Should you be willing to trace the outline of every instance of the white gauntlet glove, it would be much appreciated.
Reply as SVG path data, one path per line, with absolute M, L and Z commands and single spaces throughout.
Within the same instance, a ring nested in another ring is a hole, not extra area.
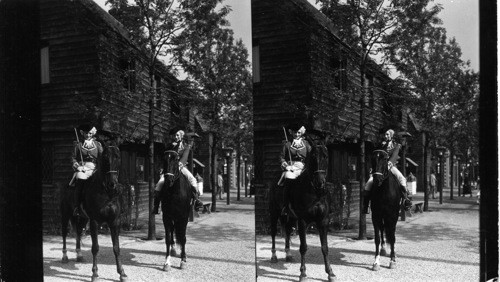
M 282 162 L 281 167 L 284 169 L 286 169 L 288 165 L 286 162 Z

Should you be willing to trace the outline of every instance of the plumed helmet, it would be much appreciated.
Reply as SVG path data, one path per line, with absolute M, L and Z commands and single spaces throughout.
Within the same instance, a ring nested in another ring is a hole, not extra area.
M 89 132 L 94 135 L 95 135 L 97 131 L 95 127 L 93 127 L 88 124 L 83 124 L 78 127 L 79 130 L 85 132 Z
M 289 124 L 285 127 L 289 130 L 287 131 L 300 132 L 302 134 L 304 134 L 306 131 L 305 127 L 299 124 L 293 123 L 291 124 Z
M 177 126 L 173 128 L 169 131 L 169 135 L 175 135 L 178 131 L 182 131 L 183 134 L 184 132 L 184 128 L 180 126 Z

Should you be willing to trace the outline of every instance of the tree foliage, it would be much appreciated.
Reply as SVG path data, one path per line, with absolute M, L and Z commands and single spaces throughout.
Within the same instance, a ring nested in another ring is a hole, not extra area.
M 423 126 L 427 136 L 424 148 L 424 168 L 428 168 L 427 157 L 431 154 L 430 150 L 433 145 L 447 146 L 452 152 L 460 146 L 468 146 L 458 143 L 469 142 L 474 143 L 477 138 L 477 108 L 477 75 L 469 69 L 469 62 L 463 62 L 461 58 L 461 50 L 454 38 L 449 39 L 444 28 L 440 26 L 441 22 L 438 15 L 441 9 L 439 5 L 430 7 L 428 1 L 422 1 L 417 5 L 412 1 L 398 1 L 398 5 L 403 9 L 396 16 L 401 24 L 386 38 L 389 43 L 385 49 L 387 56 L 400 74 L 399 79 L 407 92 L 411 94 L 408 101 L 413 106 L 411 110 Z M 425 196 L 424 210 L 427 210 L 427 190 Z M 427 177 L 424 177 L 423 187 L 427 187 Z
M 251 88 L 251 74 L 249 68 L 248 53 L 241 40 L 235 40 L 232 30 L 228 28 L 228 23 L 224 17 L 230 11 L 226 6 L 215 13 L 215 2 L 210 13 L 203 11 L 207 16 L 207 21 L 200 21 L 195 14 L 186 20 L 186 28 L 179 38 L 179 43 L 175 51 L 177 59 L 187 75 L 187 80 L 191 83 L 191 87 L 196 95 L 192 102 L 194 106 L 200 110 L 204 120 L 208 122 L 213 139 L 211 151 L 211 171 L 212 187 L 215 187 L 217 150 L 225 146 L 232 146 L 237 149 L 238 156 L 243 153 L 251 153 L 253 134 Z

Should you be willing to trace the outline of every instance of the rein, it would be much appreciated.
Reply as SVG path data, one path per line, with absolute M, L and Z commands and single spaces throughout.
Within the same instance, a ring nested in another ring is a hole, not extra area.
M 373 175 L 379 175 L 383 178 L 379 181 L 381 181 L 381 184 L 389 175 L 389 171 L 388 169 L 384 171 L 386 172 L 384 173 L 376 171 L 371 174 Z M 388 153 L 384 150 L 374 150 L 373 153 L 375 155 L 380 153 L 384 155 L 383 157 L 386 161 L 389 157 Z M 386 168 L 387 168 L 387 164 L 384 164 Z M 378 159 L 378 156 L 377 157 Z
M 165 180 L 167 180 L 166 176 L 171 175 L 174 177 L 171 181 L 171 185 L 172 184 L 179 178 L 181 173 L 180 174 L 180 169 L 176 169 L 175 172 L 176 173 L 165 172 L 165 170 L 163 174 L 165 178 Z M 179 157 L 179 155 L 177 151 L 171 150 L 165 150 L 164 152 L 164 156 L 166 154 L 172 154 L 175 156 L 175 160 L 178 161 Z
M 311 183 L 316 193 L 322 194 L 325 193 L 326 189 L 326 177 L 325 175 L 325 179 L 320 179 L 314 177 L 322 177 L 321 174 L 325 174 L 326 176 L 326 169 L 322 169 L 325 165 L 325 158 L 327 162 L 327 156 L 321 155 L 327 150 L 326 146 L 322 145 L 317 145 L 313 147 L 315 151 L 315 156 L 314 160 L 316 163 L 316 169 L 312 173 L 313 178 Z

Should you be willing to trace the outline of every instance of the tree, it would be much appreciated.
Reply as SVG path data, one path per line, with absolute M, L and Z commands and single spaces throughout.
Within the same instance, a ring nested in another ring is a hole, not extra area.
M 205 1 L 197 0 L 136 0 L 132 3 L 126 0 L 108 0 L 107 3 L 111 5 L 110 13 L 122 23 L 129 30 L 130 38 L 147 56 L 147 64 L 149 80 L 149 90 L 145 97 L 149 105 L 148 122 L 148 160 L 150 167 L 148 178 L 149 196 L 148 240 L 155 239 L 155 219 L 152 213 L 153 207 L 154 172 L 154 127 L 156 87 L 155 73 L 160 64 L 159 57 L 167 61 L 171 71 L 176 73 L 175 58 L 172 56 L 177 45 L 181 44 L 180 35 L 185 29 L 186 22 L 191 20 L 194 14 L 200 22 L 212 20 L 226 14 L 208 13 L 222 0 L 209 0 Z
M 479 144 L 479 131 L 478 123 L 479 117 L 478 113 L 479 97 L 479 75 L 469 68 L 469 63 L 467 62 L 459 65 L 454 76 L 449 81 L 449 88 L 438 107 L 440 114 L 436 117 L 439 128 L 437 132 L 436 137 L 442 144 L 450 149 L 452 161 L 457 152 L 463 152 L 467 153 L 471 151 L 471 155 L 465 155 L 467 162 L 473 159 L 477 160 Z M 451 180 L 450 184 L 451 192 L 450 198 L 453 194 L 453 190 L 454 170 L 451 170 Z M 456 43 L 453 39 L 451 43 L 453 47 Z
M 179 38 L 180 42 L 176 51 L 176 57 L 185 71 L 192 88 L 197 95 L 193 101 L 193 105 L 200 109 L 203 119 L 208 122 L 211 130 L 211 141 L 209 145 L 209 166 L 211 187 L 216 187 L 217 166 L 216 168 L 217 150 L 224 144 L 239 144 L 252 129 L 251 122 L 250 74 L 249 70 L 248 53 L 240 39 L 235 43 L 232 30 L 225 28 L 228 24 L 224 17 L 230 10 L 226 8 L 221 9 L 219 13 L 214 12 L 216 2 L 207 11 L 197 10 L 187 18 L 185 30 Z M 216 189 L 212 189 L 212 211 L 216 211 Z M 196 13 L 205 13 L 206 20 L 201 21 Z M 244 115 L 238 115 L 237 110 L 242 110 Z M 236 114 L 239 119 L 233 119 Z M 234 134 L 239 131 L 242 135 Z
M 390 5 L 391 1 L 379 0 L 363 0 L 365 1 L 351 0 L 344 1 L 336 0 L 317 0 L 321 5 L 321 11 L 332 21 L 339 31 L 339 36 L 343 41 L 352 46 L 353 50 L 357 53 L 356 58 L 359 71 L 360 91 L 358 103 L 359 105 L 359 152 L 360 174 L 360 183 L 365 183 L 366 170 L 365 163 L 365 127 L 367 126 L 365 109 L 367 101 L 367 95 L 370 86 L 366 82 L 367 67 L 372 60 L 370 56 L 378 53 L 383 47 L 385 43 L 385 38 L 389 33 L 393 29 L 397 26 L 398 22 L 394 16 L 398 10 L 395 5 Z M 360 212 L 359 227 L 359 239 L 366 239 L 366 216 Z M 360 185 L 360 211 L 363 204 L 363 185 Z
M 459 95 L 460 90 L 456 81 L 461 75 L 463 66 L 460 49 L 454 39 L 448 40 L 446 36 L 446 30 L 438 25 L 442 22 L 437 16 L 441 8 L 437 5 L 428 10 L 426 5 L 412 5 L 411 1 L 400 1 L 401 7 L 414 7 L 405 13 L 401 12 L 397 14 L 401 24 L 391 35 L 387 40 L 391 42 L 386 49 L 389 58 L 401 75 L 400 77 L 407 91 L 411 93 L 410 100 L 413 106 L 413 112 L 418 120 L 422 123 L 426 133 L 424 148 L 424 171 L 423 186 L 427 188 L 427 162 L 431 147 L 437 141 L 441 141 L 452 137 L 453 132 L 449 130 L 451 121 L 447 118 L 447 110 L 456 111 L 450 99 L 452 96 Z M 428 190 L 424 188 L 424 211 L 428 211 Z M 450 141 L 447 145 L 453 149 L 454 145 Z M 420 17 L 420 21 L 413 20 Z
M 225 119 L 221 120 L 227 130 L 228 131 L 223 132 L 222 141 L 229 146 L 235 148 L 236 152 L 236 158 L 237 162 L 236 167 L 240 167 L 241 155 L 253 155 L 253 113 L 252 90 L 252 78 L 248 66 L 242 70 L 244 79 L 240 83 L 240 87 L 237 94 L 233 96 L 230 102 L 230 107 L 226 112 Z M 240 190 L 240 170 L 237 170 L 238 193 Z M 240 41 L 237 41 L 237 45 L 241 45 L 238 49 L 244 52 L 245 48 Z

